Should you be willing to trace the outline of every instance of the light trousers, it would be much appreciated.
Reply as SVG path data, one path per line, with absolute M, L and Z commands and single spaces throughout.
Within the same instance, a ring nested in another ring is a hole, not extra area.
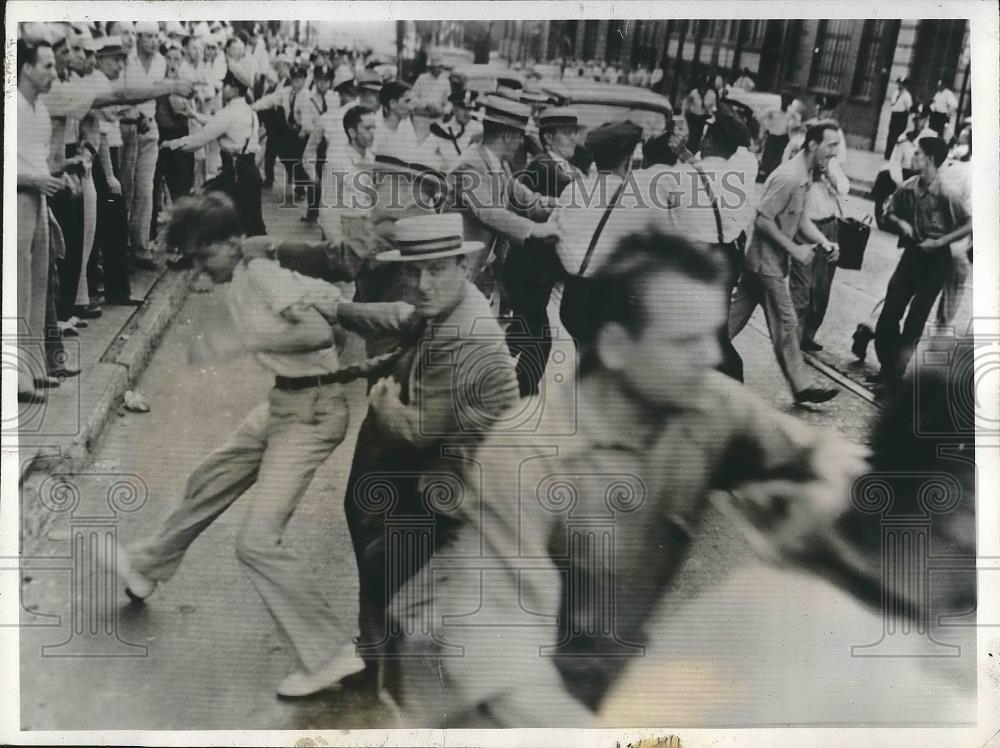
M 45 197 L 37 191 L 17 192 L 17 294 L 18 336 L 21 342 L 18 358 L 18 390 L 24 392 L 32 392 L 34 377 L 45 377 L 44 356 L 40 362 L 34 341 L 42 341 L 44 334 L 45 312 L 49 281 L 48 210 Z
M 129 549 L 133 567 L 154 580 L 167 580 L 175 573 L 189 545 L 224 511 L 252 486 L 253 494 L 238 534 L 236 552 L 239 560 L 279 627 L 291 640 L 303 666 L 311 672 L 321 668 L 350 640 L 351 630 L 334 613 L 292 549 L 281 543 L 284 529 L 310 483 L 316 470 L 343 440 L 348 424 L 348 409 L 342 386 L 334 384 L 297 391 L 272 390 L 268 401 L 253 410 L 224 446 L 209 455 L 190 476 L 183 500 L 166 519 L 154 537 Z M 331 508 L 324 521 L 337 517 L 339 507 Z
M 788 278 L 762 275 L 745 269 L 731 304 L 728 325 L 729 338 L 733 339 L 741 332 L 758 306 L 763 307 L 773 348 L 782 372 L 794 394 L 809 386 L 800 349 L 798 320 L 789 289 Z
M 128 207 L 131 245 L 134 251 L 148 251 L 153 207 L 154 174 L 159 152 L 158 139 L 158 130 L 154 129 L 142 135 L 138 135 L 136 127 L 122 125 L 121 184 L 124 198 Z

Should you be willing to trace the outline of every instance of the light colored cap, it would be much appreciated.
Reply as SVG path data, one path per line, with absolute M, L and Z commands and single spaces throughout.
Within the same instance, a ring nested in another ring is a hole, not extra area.
M 170 35 L 188 36 L 189 33 L 182 24 L 176 21 L 167 22 L 166 33 Z
M 192 32 L 192 37 L 200 39 L 209 36 L 211 32 L 207 23 L 203 21 L 194 25 Z
M 159 34 L 159 27 L 156 22 L 148 21 L 140 21 L 135 24 L 134 31 L 138 34 Z
M 96 52 L 98 56 L 123 55 L 126 53 L 121 37 L 117 36 L 112 36 L 104 37 L 98 40 L 98 46 Z

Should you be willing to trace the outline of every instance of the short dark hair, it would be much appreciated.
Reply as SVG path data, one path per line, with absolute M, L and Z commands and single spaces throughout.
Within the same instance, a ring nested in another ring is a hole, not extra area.
M 213 191 L 201 196 L 182 197 L 174 205 L 165 235 L 168 247 L 177 249 L 187 256 L 197 256 L 203 252 L 206 247 L 218 241 L 241 235 L 244 231 L 243 223 L 231 198 L 222 192 Z
M 343 126 L 345 133 L 349 135 L 349 130 L 357 128 L 363 116 L 376 113 L 373 108 L 362 105 L 356 105 L 347 110 L 343 119 Z
M 380 103 L 383 107 L 387 107 L 391 101 L 400 99 L 405 93 L 411 89 L 410 85 L 402 81 L 394 80 L 386 83 L 381 87 L 379 94 L 379 99 Z
M 807 127 L 803 147 L 807 148 L 810 143 L 816 144 L 821 143 L 826 131 L 840 131 L 840 126 L 835 120 L 829 119 L 825 119 L 814 122 Z
M 948 148 L 946 143 L 942 138 L 929 136 L 919 139 L 918 145 L 923 153 L 933 161 L 936 167 L 940 167 L 946 159 L 948 154 Z
M 649 226 L 643 230 L 633 232 L 620 239 L 613 252 L 592 276 L 574 278 L 565 287 L 562 305 L 562 320 L 568 331 L 579 343 L 584 354 L 581 364 L 582 371 L 595 367 L 593 347 L 601 330 L 608 324 L 618 323 L 634 336 L 641 332 L 647 321 L 646 309 L 641 294 L 641 284 L 657 272 L 672 271 L 698 282 L 721 285 L 724 267 L 707 244 Z
M 25 40 L 17 39 L 16 58 L 16 67 L 17 75 L 19 75 L 24 65 L 36 65 L 38 57 L 38 50 L 43 47 L 52 47 L 47 41 L 41 40 L 34 42 L 26 42 Z

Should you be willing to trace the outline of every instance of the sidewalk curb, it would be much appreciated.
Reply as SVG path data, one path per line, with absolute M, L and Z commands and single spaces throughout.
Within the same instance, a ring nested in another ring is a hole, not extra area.
M 96 366 L 82 375 L 81 389 L 100 393 L 82 414 L 78 433 L 57 442 L 58 451 L 53 454 L 49 448 L 21 461 L 21 484 L 27 488 L 28 481 L 49 475 L 80 470 L 89 459 L 106 426 L 126 392 L 142 374 L 154 352 L 155 347 L 186 299 L 194 272 L 190 270 L 178 271 L 164 269 L 151 288 L 144 307 L 126 322 Z

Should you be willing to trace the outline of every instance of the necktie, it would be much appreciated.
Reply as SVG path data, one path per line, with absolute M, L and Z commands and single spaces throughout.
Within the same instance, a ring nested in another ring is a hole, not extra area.
M 290 98 L 289 110 L 290 108 L 288 119 L 289 124 L 294 126 L 296 122 L 295 113 L 295 103 L 297 95 L 297 92 L 293 92 Z

